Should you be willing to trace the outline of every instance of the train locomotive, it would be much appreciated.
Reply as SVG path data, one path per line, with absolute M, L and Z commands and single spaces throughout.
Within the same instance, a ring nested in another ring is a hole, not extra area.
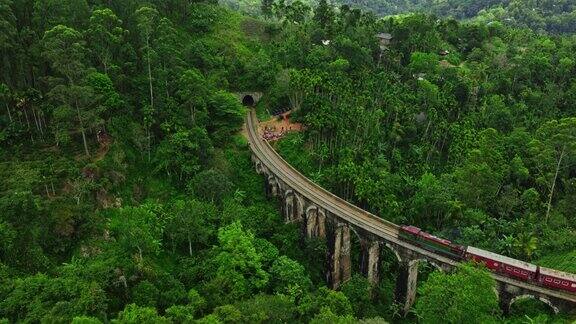
M 494 253 L 470 246 L 463 246 L 455 244 L 448 240 L 429 234 L 414 226 L 401 226 L 399 232 L 400 239 L 425 249 L 448 257 L 459 261 L 468 260 L 483 264 L 491 271 L 518 280 L 531 282 L 535 284 L 557 290 L 561 290 L 576 294 L 576 274 L 567 273 L 539 266 Z

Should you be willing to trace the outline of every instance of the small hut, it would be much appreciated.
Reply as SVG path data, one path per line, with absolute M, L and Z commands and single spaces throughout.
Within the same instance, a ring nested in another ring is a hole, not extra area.
M 393 37 L 391 34 L 387 33 L 380 33 L 375 36 L 377 37 L 379 41 L 380 49 L 383 50 L 388 49 L 389 44 L 390 45 L 393 38 Z

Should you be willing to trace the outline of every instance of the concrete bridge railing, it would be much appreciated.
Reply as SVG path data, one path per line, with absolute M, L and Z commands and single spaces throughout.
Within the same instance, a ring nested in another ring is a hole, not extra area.
M 380 257 L 383 249 L 389 249 L 396 257 L 399 263 L 400 269 L 396 283 L 395 299 L 405 311 L 409 310 L 415 300 L 418 274 L 418 263 L 427 262 L 441 271 L 452 271 L 459 262 L 399 239 L 399 226 L 378 217 L 353 205 L 325 190 L 308 179 L 283 160 L 265 140 L 258 133 L 257 120 L 252 110 L 246 121 L 252 158 L 257 172 L 266 178 L 266 192 L 269 196 L 278 198 L 281 210 L 286 222 L 301 223 L 301 233 L 308 238 L 325 238 L 328 246 L 326 280 L 331 287 L 336 289 L 343 283 L 350 279 L 352 270 L 351 255 L 351 239 L 354 235 L 360 243 L 360 259 L 359 270 L 373 284 L 377 284 L 380 277 Z M 555 312 L 573 310 L 576 306 L 576 295 L 554 290 L 502 276 L 497 274 L 492 274 L 498 283 L 496 290 L 500 298 L 501 307 L 506 312 L 514 301 L 521 297 L 528 296 L 539 299 L 550 305 Z

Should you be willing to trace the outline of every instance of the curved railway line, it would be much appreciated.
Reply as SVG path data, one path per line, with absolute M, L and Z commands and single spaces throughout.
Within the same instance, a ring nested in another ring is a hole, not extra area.
M 272 170 L 277 175 L 303 195 L 334 214 L 338 215 L 345 214 L 349 216 L 347 220 L 359 227 L 387 239 L 398 239 L 399 226 L 391 222 L 382 219 L 350 203 L 335 195 L 314 183 L 299 172 L 288 163 L 264 140 L 259 135 L 255 126 L 257 122 L 255 114 L 251 111 L 247 119 L 247 124 L 249 139 L 253 152 L 261 159 L 268 162 L 266 166 Z
M 386 241 L 395 243 L 442 263 L 454 266 L 460 262 L 440 255 L 403 241 L 399 237 L 399 226 L 383 219 L 350 203 L 319 186 L 303 175 L 283 159 L 258 133 L 256 113 L 252 109 L 248 114 L 246 121 L 247 134 L 251 150 L 256 157 L 276 176 L 300 194 L 337 217 Z M 495 273 L 490 273 L 496 281 L 563 300 L 576 305 L 576 295 L 567 292 L 559 291 L 517 280 Z

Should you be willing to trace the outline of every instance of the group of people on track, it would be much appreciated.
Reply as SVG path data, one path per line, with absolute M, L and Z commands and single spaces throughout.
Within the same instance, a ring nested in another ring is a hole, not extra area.
M 267 126 L 264 129 L 263 136 L 262 134 L 263 139 L 264 139 L 268 141 L 275 141 L 280 139 L 285 135 L 285 131 L 283 126 L 280 131 L 277 131 L 276 127 L 274 126 L 271 127 Z

